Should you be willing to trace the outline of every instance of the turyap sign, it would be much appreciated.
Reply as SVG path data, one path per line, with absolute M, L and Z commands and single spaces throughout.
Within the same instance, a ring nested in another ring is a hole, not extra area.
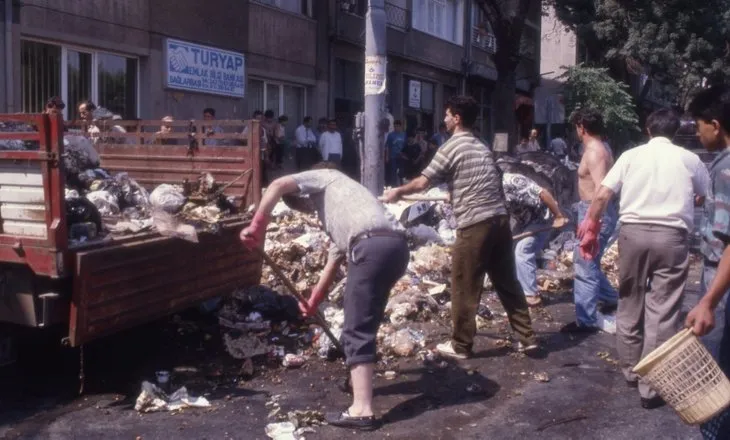
M 165 44 L 165 62 L 166 88 L 204 93 L 208 93 L 232 97 L 243 98 L 245 85 L 245 60 L 242 54 L 167 38 Z

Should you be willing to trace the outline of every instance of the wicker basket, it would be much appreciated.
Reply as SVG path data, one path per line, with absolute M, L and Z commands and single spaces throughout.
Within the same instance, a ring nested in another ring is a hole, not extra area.
M 710 354 L 690 329 L 684 329 L 645 357 L 633 370 L 646 382 L 670 405 L 674 408 L 684 422 L 688 424 L 702 424 L 730 405 L 730 383 Z

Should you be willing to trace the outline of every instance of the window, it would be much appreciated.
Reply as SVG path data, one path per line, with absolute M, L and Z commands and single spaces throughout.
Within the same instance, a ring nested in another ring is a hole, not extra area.
M 413 0 L 413 27 L 418 30 L 457 44 L 461 45 L 463 41 L 464 13 L 464 0 Z
M 475 46 L 490 53 L 495 53 L 497 48 L 496 39 L 491 25 L 484 11 L 479 6 L 475 4 L 472 10 L 472 41 Z
M 362 63 L 353 62 L 341 59 L 335 59 L 335 98 L 347 99 L 357 101 L 362 101 L 364 96 L 364 67 Z
M 256 0 L 260 3 L 275 7 L 289 11 L 298 14 L 305 15 L 311 17 L 312 15 L 312 0 Z
M 249 79 L 247 89 L 248 109 L 249 111 L 247 117 L 251 117 L 254 111 L 259 110 L 263 112 L 271 110 L 275 113 L 275 117 L 285 115 L 289 118 L 289 123 L 286 130 L 289 137 L 293 137 L 295 128 L 301 124 L 305 115 L 306 105 L 306 90 L 303 86 L 290 85 L 255 79 Z
M 67 105 L 63 115 L 67 119 L 78 119 L 77 108 L 81 101 L 90 100 L 127 119 L 136 118 L 138 113 L 137 93 L 138 59 L 102 52 L 73 48 L 33 41 L 21 40 L 21 95 L 23 112 L 32 113 L 42 112 L 48 99 L 54 96 L 60 96 Z

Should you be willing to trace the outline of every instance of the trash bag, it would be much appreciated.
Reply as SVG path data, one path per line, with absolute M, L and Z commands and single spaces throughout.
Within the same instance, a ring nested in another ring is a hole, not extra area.
M 182 187 L 175 185 L 161 184 L 151 192 L 149 199 L 153 208 L 162 210 L 170 214 L 174 214 L 180 211 L 188 199 L 183 194 Z
M 114 176 L 114 180 L 121 190 L 121 196 L 119 202 L 121 208 L 134 207 L 146 208 L 150 206 L 149 195 L 146 190 L 135 181 L 129 177 L 128 173 L 120 173 Z
M 77 178 L 80 186 L 85 189 L 91 189 L 92 185 L 96 182 L 106 179 L 110 179 L 110 177 L 104 170 L 100 169 L 88 169 L 78 174 Z
M 98 168 L 100 163 L 99 156 L 92 143 L 87 137 L 76 135 L 66 135 L 64 138 L 64 145 L 65 153 L 63 159 L 64 168 L 68 175 L 75 176 L 84 171 L 91 169 Z
M 87 194 L 86 198 L 92 202 L 97 208 L 101 216 L 106 217 L 120 214 L 120 210 L 117 197 L 106 191 L 94 191 Z
M 154 227 L 162 236 L 175 237 L 194 243 L 198 243 L 198 239 L 197 232 L 194 226 L 182 223 L 172 215 L 160 209 L 154 209 L 152 215 L 152 219 Z
M 90 222 L 94 224 L 99 232 L 102 230 L 102 218 L 100 213 L 96 206 L 89 200 L 82 197 L 77 198 L 67 199 L 65 202 L 67 222 L 68 227 L 74 224 Z

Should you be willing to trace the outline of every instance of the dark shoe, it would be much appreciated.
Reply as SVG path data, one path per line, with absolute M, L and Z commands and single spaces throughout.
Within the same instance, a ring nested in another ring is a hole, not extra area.
M 659 408 L 667 404 L 659 395 L 651 399 L 641 398 L 641 404 L 642 408 L 649 410 Z
M 589 334 L 596 333 L 600 330 L 595 327 L 584 326 L 579 324 L 576 322 L 571 322 L 560 329 L 560 333 L 585 333 Z
M 325 419 L 328 424 L 333 426 L 351 429 L 356 429 L 364 431 L 373 431 L 379 427 L 379 422 L 374 416 L 364 417 L 356 417 L 350 416 L 347 410 L 340 413 L 328 413 L 325 417 Z
M 628 380 L 626 380 L 626 383 L 629 388 L 637 389 L 638 387 L 638 380 L 634 381 Z

